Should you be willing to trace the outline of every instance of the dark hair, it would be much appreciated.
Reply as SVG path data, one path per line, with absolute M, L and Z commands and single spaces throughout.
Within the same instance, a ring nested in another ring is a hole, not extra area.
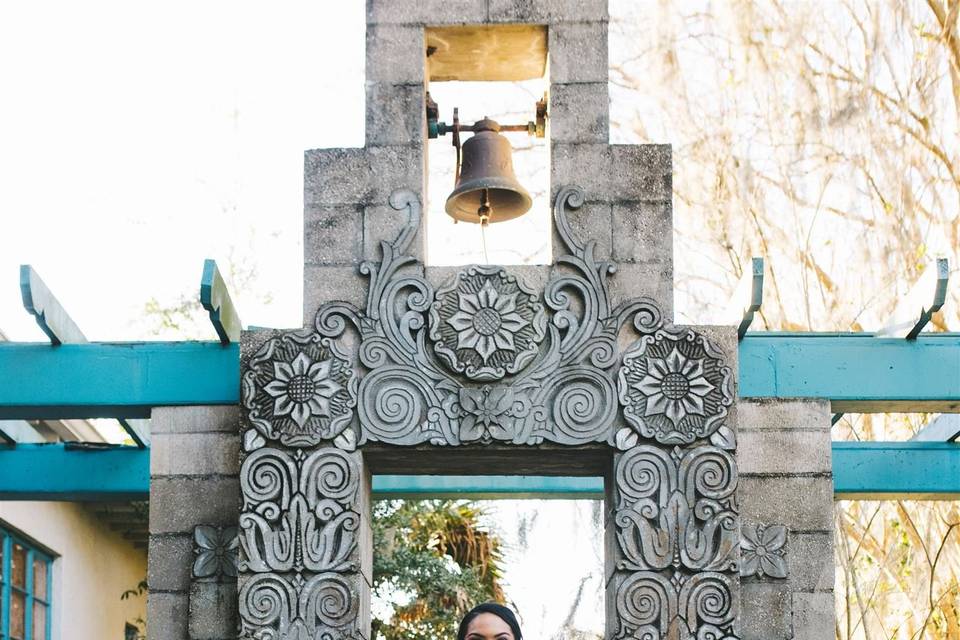
M 475 618 L 484 613 L 494 614 L 500 618 L 510 627 L 515 639 L 516 640 L 522 640 L 522 635 L 518 621 L 513 611 L 505 606 L 492 602 L 488 602 L 476 606 L 467 613 L 463 618 L 460 623 L 457 635 L 457 640 L 465 640 L 469 625 Z

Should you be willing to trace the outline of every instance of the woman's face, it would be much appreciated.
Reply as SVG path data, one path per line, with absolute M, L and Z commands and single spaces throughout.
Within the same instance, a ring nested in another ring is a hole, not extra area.
M 467 627 L 466 640 L 516 640 L 509 625 L 497 615 L 490 613 L 481 613 L 472 620 Z

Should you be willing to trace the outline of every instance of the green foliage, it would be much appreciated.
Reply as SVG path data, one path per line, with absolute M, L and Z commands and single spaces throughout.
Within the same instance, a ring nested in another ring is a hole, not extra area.
M 376 504 L 374 510 L 374 597 L 392 605 L 392 616 L 373 620 L 373 637 L 385 640 L 446 640 L 455 636 L 459 619 L 476 603 L 487 601 L 503 602 L 501 540 L 482 525 L 483 511 L 473 502 L 444 500 L 440 501 L 384 501 Z

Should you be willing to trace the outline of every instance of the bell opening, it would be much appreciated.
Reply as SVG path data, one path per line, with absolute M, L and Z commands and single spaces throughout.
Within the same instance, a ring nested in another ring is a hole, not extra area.
M 469 264 L 547 264 L 551 263 L 551 222 L 549 202 L 549 142 L 547 138 L 536 138 L 524 132 L 476 133 L 461 132 L 461 144 L 464 149 L 461 179 L 455 184 L 456 155 L 450 134 L 427 141 L 428 175 L 426 264 L 433 266 L 459 266 Z M 440 109 L 440 120 L 450 123 L 454 106 L 458 107 L 461 125 L 472 125 L 486 116 L 502 125 L 524 123 L 534 118 L 534 104 L 547 88 L 546 80 L 541 78 L 519 82 L 431 82 L 428 90 Z M 466 148 L 477 135 L 502 137 L 508 144 L 505 154 L 493 143 L 482 153 L 469 157 Z M 484 255 L 480 210 L 484 189 L 490 201 L 489 221 L 484 230 L 487 251 Z M 512 176 L 500 167 L 505 156 L 512 164 Z M 469 162 L 486 163 L 471 168 Z

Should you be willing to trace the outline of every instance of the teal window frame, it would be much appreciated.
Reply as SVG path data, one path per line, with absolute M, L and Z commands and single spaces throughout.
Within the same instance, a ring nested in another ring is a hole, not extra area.
M 14 590 L 25 595 L 25 617 L 24 640 L 33 640 L 33 614 L 34 602 L 45 604 L 45 640 L 52 640 L 52 628 L 51 630 L 53 601 L 52 569 L 54 558 L 27 540 L 0 525 L 0 547 L 3 551 L 0 569 L 0 640 L 11 640 L 10 631 L 11 624 L 10 611 L 11 594 Z M 26 561 L 26 579 L 25 590 L 12 586 L 12 558 L 14 543 L 27 550 Z M 37 597 L 34 591 L 34 563 L 37 559 L 45 564 L 47 593 L 45 598 Z

